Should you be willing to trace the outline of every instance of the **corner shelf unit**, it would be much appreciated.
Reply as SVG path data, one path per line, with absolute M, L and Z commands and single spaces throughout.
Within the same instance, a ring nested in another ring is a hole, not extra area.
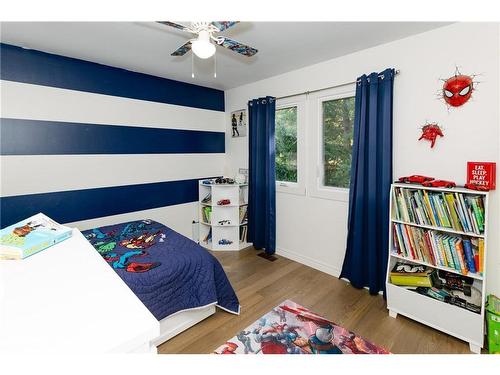
M 480 353 L 484 339 L 484 324 L 486 285 L 486 269 L 488 230 L 488 192 L 484 192 L 458 188 L 434 188 L 411 184 L 396 183 L 391 186 L 389 240 L 389 252 L 386 282 L 387 298 L 387 307 L 392 318 L 400 314 L 465 341 L 469 342 L 471 352 Z M 418 228 L 435 233 L 484 241 L 484 251 L 482 273 L 473 273 L 469 272 L 465 275 L 473 279 L 472 287 L 480 291 L 481 308 L 479 313 L 423 295 L 402 286 L 392 284 L 390 280 L 390 273 L 396 262 L 401 261 L 412 264 L 423 265 L 439 270 L 461 275 L 464 274 L 453 268 L 439 265 L 399 253 L 395 250 L 394 235 L 394 226 L 399 224 Z M 479 233 L 467 232 L 447 227 L 419 224 L 415 221 L 405 220 L 397 216 L 397 211 L 395 193 L 395 189 L 407 189 L 411 191 L 424 190 L 428 193 L 438 192 L 447 193 L 459 193 L 465 196 L 478 196 L 482 198 L 484 209 L 484 229 Z
M 205 184 L 201 180 L 199 183 L 199 244 L 207 249 L 215 251 L 237 251 L 245 248 L 251 245 L 246 240 L 247 226 L 246 213 L 248 206 L 248 184 Z M 223 200 L 228 200 L 229 204 L 217 204 Z

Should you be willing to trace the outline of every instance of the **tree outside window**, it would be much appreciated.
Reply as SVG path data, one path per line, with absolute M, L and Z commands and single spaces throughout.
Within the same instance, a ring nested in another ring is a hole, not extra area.
M 323 124 L 323 185 L 330 187 L 349 188 L 353 137 L 354 113 L 354 97 L 348 97 L 339 99 L 324 101 L 322 102 Z
M 282 108 L 276 110 L 275 126 L 276 152 L 276 180 L 286 182 L 297 182 L 297 106 Z

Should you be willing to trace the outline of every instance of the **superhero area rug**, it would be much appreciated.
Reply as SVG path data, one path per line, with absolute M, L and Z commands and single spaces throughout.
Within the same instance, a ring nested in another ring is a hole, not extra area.
M 391 354 L 383 348 L 373 344 L 342 327 L 289 300 L 285 301 L 215 350 L 214 354 Z

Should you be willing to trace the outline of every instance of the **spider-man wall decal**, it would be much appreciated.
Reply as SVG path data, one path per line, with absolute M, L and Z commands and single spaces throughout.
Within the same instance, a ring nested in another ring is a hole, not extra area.
M 417 140 L 419 141 L 423 139 L 431 142 L 431 148 L 433 148 L 435 144 L 437 137 L 444 137 L 444 135 L 441 128 L 440 127 L 437 123 L 428 123 L 421 128 L 422 133 L 419 139 Z
M 455 74 L 447 79 L 442 79 L 443 83 L 443 87 L 439 94 L 439 98 L 443 98 L 448 107 L 459 107 L 465 104 L 472 96 L 473 91 L 475 90 L 475 86 L 478 82 L 474 82 L 475 75 L 464 75 L 460 73 L 458 67 L 456 67 Z

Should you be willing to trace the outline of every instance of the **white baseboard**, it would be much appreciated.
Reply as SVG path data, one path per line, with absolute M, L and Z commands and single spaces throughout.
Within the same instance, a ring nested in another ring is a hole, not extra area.
M 292 251 L 281 248 L 276 248 L 276 254 L 300 263 L 323 272 L 339 278 L 340 273 L 340 269 L 336 267 L 321 261 L 319 261 L 310 257 L 305 256 Z

